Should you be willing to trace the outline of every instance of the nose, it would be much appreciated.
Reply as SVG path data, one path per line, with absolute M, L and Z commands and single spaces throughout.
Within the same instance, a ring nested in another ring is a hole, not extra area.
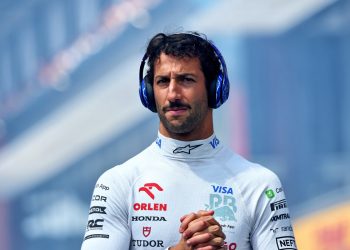
M 168 89 L 168 99 L 169 101 L 173 101 L 177 100 L 181 98 L 181 88 L 174 78 L 173 77 L 170 81 Z

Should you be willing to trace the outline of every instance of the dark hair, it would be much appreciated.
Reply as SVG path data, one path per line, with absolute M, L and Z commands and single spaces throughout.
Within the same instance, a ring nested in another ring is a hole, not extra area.
M 207 89 L 209 89 L 210 84 L 215 80 L 216 80 L 220 70 L 220 63 L 210 42 L 205 36 L 195 32 L 188 32 L 184 33 L 176 33 L 167 35 L 163 33 L 156 34 L 149 42 L 146 52 L 148 59 L 147 65 L 149 66 L 147 73 L 150 82 L 153 83 L 154 77 L 154 64 L 157 59 L 159 59 L 161 53 L 179 58 L 183 58 L 187 57 L 192 58 L 198 58 L 200 62 L 201 68 L 205 77 Z

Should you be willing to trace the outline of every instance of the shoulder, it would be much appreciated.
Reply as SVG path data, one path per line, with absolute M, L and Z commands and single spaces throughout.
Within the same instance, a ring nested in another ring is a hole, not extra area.
M 256 163 L 250 162 L 246 160 L 246 162 L 247 162 L 245 166 L 244 176 L 249 178 L 252 182 L 253 184 L 258 185 L 260 186 L 264 184 L 266 185 L 279 183 L 280 182 L 279 178 L 276 173 L 264 166 L 260 164 Z
M 237 154 L 231 151 L 229 159 L 226 164 L 230 172 L 233 176 L 233 180 L 237 189 L 244 200 L 248 202 L 257 202 L 262 196 L 266 196 L 266 192 L 269 192 L 269 190 L 281 190 L 282 186 L 281 182 L 279 178 L 273 171 L 262 165 L 257 163 L 252 162 Z
M 130 182 L 134 179 L 141 175 L 145 171 L 147 170 L 147 166 L 152 163 L 158 155 L 155 155 L 151 145 L 138 154 L 129 159 L 121 164 L 119 164 L 105 171 L 99 178 L 99 180 L 103 180 L 109 182 L 119 182 L 122 184 L 127 184 L 124 182 Z
M 279 182 L 279 178 L 273 171 L 262 165 L 248 160 L 240 155 L 237 154 L 230 149 L 226 148 L 226 155 L 228 155 L 228 164 L 227 164 L 229 168 L 233 169 L 235 175 L 238 179 L 248 183 L 252 185 L 260 185 L 264 183 L 272 183 Z

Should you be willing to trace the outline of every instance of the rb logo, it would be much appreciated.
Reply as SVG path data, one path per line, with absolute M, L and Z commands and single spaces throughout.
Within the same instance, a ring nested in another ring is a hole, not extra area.
M 234 197 L 232 196 L 216 194 L 210 194 L 209 201 L 209 205 L 205 205 L 207 210 L 214 210 L 214 214 L 215 218 L 218 218 L 223 221 L 237 221 L 235 217 L 235 213 L 237 212 L 236 202 Z

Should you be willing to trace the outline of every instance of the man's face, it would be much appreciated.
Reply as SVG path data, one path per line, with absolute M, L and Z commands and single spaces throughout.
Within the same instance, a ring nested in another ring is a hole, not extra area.
M 168 133 L 179 134 L 188 134 L 196 129 L 207 128 L 205 124 L 208 120 L 208 107 L 207 92 L 205 84 L 205 78 L 200 66 L 200 62 L 198 58 L 178 58 L 166 55 L 163 52 L 155 63 L 154 72 L 154 80 L 153 85 L 156 104 L 161 123 L 160 129 L 164 128 Z

